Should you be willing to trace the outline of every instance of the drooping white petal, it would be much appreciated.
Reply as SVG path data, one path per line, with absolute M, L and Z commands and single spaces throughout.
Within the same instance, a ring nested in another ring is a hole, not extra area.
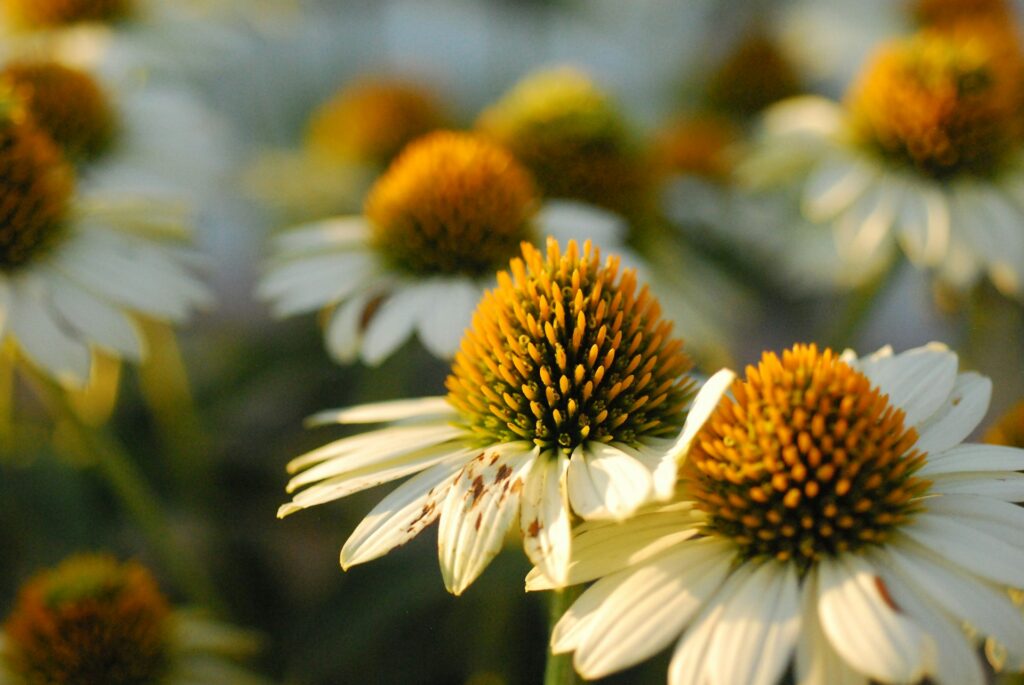
M 910 261 L 921 266 L 936 266 L 946 254 L 950 231 L 950 215 L 948 203 L 942 191 L 928 184 L 909 182 L 907 190 L 904 194 L 898 218 L 901 242 Z
M 370 465 L 355 469 L 347 469 L 341 474 L 315 481 L 305 489 L 294 495 L 291 502 L 281 506 L 278 511 L 278 517 L 282 518 L 303 509 L 345 497 L 360 491 L 416 473 L 455 456 L 466 454 L 459 447 L 447 443 L 419 449 L 412 448 L 392 455 L 388 460 L 376 460 Z M 292 479 L 287 490 L 292 493 L 297 487 L 296 479 Z
M 598 678 L 641 662 L 671 644 L 726 578 L 733 555 L 733 547 L 727 543 L 715 540 L 702 540 L 601 580 L 595 585 L 610 584 L 615 587 L 599 605 L 591 630 L 577 642 L 574 662 L 577 669 L 585 678 Z
M 852 670 L 836 652 L 822 630 L 818 613 L 818 591 L 816 574 L 810 574 L 801 587 L 801 629 L 796 649 L 795 666 L 795 685 L 868 685 L 868 677 Z
M 907 425 L 914 426 L 933 415 L 953 391 L 957 376 L 957 356 L 944 345 L 933 343 L 897 355 L 861 360 L 858 367 L 882 393 L 888 395 L 890 404 L 905 410 Z
M 936 607 L 935 603 L 921 593 L 922 586 L 917 578 L 909 578 L 893 572 L 886 572 L 884 581 L 895 604 L 927 632 L 936 645 L 935 664 L 929 678 L 940 685 L 983 685 L 986 681 L 985 673 L 977 653 L 960 626 L 954 623 Z M 884 553 L 877 556 L 884 558 Z
M 931 477 L 946 474 L 954 474 L 960 472 L 1019 471 L 1024 470 L 1024 450 L 1018 448 L 996 445 L 966 443 L 937 454 L 929 454 L 927 461 L 918 472 L 921 476 Z
M 727 579 L 718 592 L 707 601 L 701 613 L 684 633 L 676 646 L 669 666 L 668 679 L 669 685 L 710 685 L 711 664 L 709 662 L 709 649 L 729 602 L 744 585 L 753 570 L 752 564 L 744 564 L 735 570 Z
M 936 556 L 926 550 L 906 545 L 895 544 L 888 547 L 881 556 L 901 579 L 914 588 L 916 593 L 947 613 L 971 625 L 985 635 L 994 637 L 1003 644 L 1013 646 L 1018 658 L 1024 651 L 1024 617 L 1005 593 L 994 590 L 979 580 L 947 566 Z M 966 637 L 961 633 L 961 641 L 966 643 Z
M 573 452 L 568 469 L 568 492 L 573 511 L 584 519 L 609 518 L 617 520 L 624 519 L 653 496 L 653 479 L 651 473 L 639 461 L 610 445 L 596 443 L 579 447 Z
M 466 330 L 470 325 L 474 309 L 482 294 L 482 290 L 476 282 L 466 278 L 460 278 L 435 283 L 428 285 L 427 299 L 431 305 L 423 307 L 419 314 L 418 331 L 421 342 L 430 353 L 439 358 L 448 359 L 454 355 Z
M 360 292 L 353 294 L 335 309 L 325 330 L 325 345 L 332 357 L 339 362 L 345 364 L 352 362 L 358 354 L 364 331 L 364 318 L 368 308 L 374 299 L 383 296 L 383 292 L 376 287 L 370 287 Z
M 767 561 L 758 567 L 727 603 L 708 649 L 709 682 L 713 685 L 775 685 L 786 670 L 800 631 L 799 586 L 794 564 Z
M 136 362 L 142 358 L 143 343 L 138 330 L 128 316 L 121 310 L 83 289 L 76 287 L 58 273 L 48 274 L 49 284 L 55 311 L 82 334 L 87 341 L 115 355 L 125 357 Z
M 669 452 L 673 442 L 663 438 L 647 438 L 635 446 L 614 442 L 612 446 L 640 462 L 650 472 L 652 480 L 652 497 L 658 501 L 666 502 L 671 499 L 675 492 L 675 488 L 678 476 L 678 463 Z
M 315 310 L 338 302 L 366 285 L 374 268 L 374 263 L 361 252 L 343 252 L 323 254 L 285 262 L 272 267 L 260 283 L 257 292 L 260 297 L 271 302 L 274 315 L 282 318 Z
M 575 650 L 588 637 L 591 630 L 598 627 L 596 620 L 600 615 L 600 609 L 606 600 L 619 587 L 615 577 L 609 576 L 587 588 L 565 612 L 556 624 L 552 631 L 550 646 L 553 653 L 560 654 Z
M 416 536 L 440 515 L 440 506 L 456 476 L 474 452 L 468 452 L 448 459 L 412 477 L 379 502 L 360 523 L 345 543 L 340 553 L 340 562 L 343 569 L 381 557 L 395 548 L 404 544 Z
M 572 536 L 570 512 L 565 480 L 570 458 L 560 450 L 546 452 L 536 457 L 533 469 L 526 480 L 523 494 L 520 523 L 523 537 L 524 551 L 540 572 L 559 586 L 564 586 L 568 581 L 568 571 Z
M 372 316 L 366 328 L 361 349 L 361 357 L 364 363 L 371 366 L 379 365 L 405 342 L 411 335 L 416 325 L 422 307 L 430 306 L 429 300 L 424 297 L 424 291 L 415 284 L 409 284 L 395 290 Z
M 407 399 L 365 404 L 339 410 L 331 410 L 318 413 L 307 419 L 307 425 L 319 426 L 331 423 L 342 424 L 362 424 L 401 421 L 412 419 L 434 419 L 454 415 L 455 411 L 444 396 L 436 396 L 413 399 Z
M 902 532 L 914 541 L 960 567 L 986 579 L 1012 587 L 1019 586 L 1021 577 L 1020 569 L 1024 567 L 1024 550 L 1006 544 L 1000 539 L 947 515 L 941 515 L 929 512 L 917 516 L 912 523 L 902 528 Z
M 862 193 L 860 197 L 834 220 L 834 235 L 840 256 L 846 261 L 855 264 L 875 262 L 881 255 L 887 253 L 892 241 L 891 227 L 898 198 L 901 191 L 892 178 L 883 177 Z
M 299 485 L 320 478 L 336 475 L 387 461 L 397 456 L 443 443 L 462 434 L 459 429 L 444 423 L 429 423 L 424 425 L 394 426 L 340 439 L 293 459 L 287 466 L 289 473 L 304 471 L 295 483 Z
M 368 237 L 368 232 L 365 219 L 361 216 L 333 218 L 299 226 L 283 231 L 276 235 L 272 241 L 275 251 L 290 257 L 306 254 L 321 254 L 325 251 L 333 251 L 343 248 L 351 248 L 363 245 Z
M 728 369 L 721 369 L 711 377 L 703 384 L 695 397 L 689 410 L 682 430 L 675 443 L 669 450 L 669 454 L 679 461 L 683 461 L 688 453 L 693 441 L 701 429 L 717 407 L 723 395 L 728 391 L 735 379 L 735 373 Z
M 862 558 L 847 555 L 839 558 L 822 560 L 816 567 L 819 586 L 818 609 L 822 628 L 831 645 L 850 667 L 881 682 L 914 683 L 933 670 L 934 644 L 928 635 L 892 605 L 883 581 L 872 566 Z
M 933 514 L 947 516 L 953 519 L 980 529 L 1010 545 L 1024 550 L 1024 508 L 988 497 L 969 495 L 945 495 L 941 497 L 929 498 L 926 502 L 927 510 Z
M 919 438 L 914 448 L 930 454 L 937 454 L 957 446 L 971 434 L 983 418 L 988 408 L 991 395 L 992 384 L 989 379 L 973 372 L 966 372 L 958 375 L 953 389 L 949 396 L 935 413 L 918 428 Z
M 81 388 L 89 378 L 90 354 L 86 345 L 65 332 L 50 310 L 46 292 L 41 283 L 22 283 L 13 284 L 11 295 L 11 310 L 8 323 L 9 331 L 26 357 L 59 382 Z
M 697 535 L 699 531 L 699 522 L 689 517 L 689 509 L 660 509 L 653 511 L 642 511 L 622 522 L 601 521 L 585 522 L 576 528 L 573 535 L 572 550 L 566 585 L 571 585 L 590 581 L 643 562 Z M 526 581 L 526 591 L 548 590 L 559 586 L 535 567 L 528 575 Z
M 518 514 L 522 489 L 535 457 L 528 444 L 509 444 L 492 448 L 468 463 L 456 478 L 442 506 L 438 536 L 438 550 L 442 574 L 446 587 L 452 594 L 459 595 L 475 580 L 500 550 L 506 533 Z
M 849 207 L 868 187 L 874 176 L 873 170 L 862 161 L 843 154 L 835 153 L 821 162 L 808 177 L 804 189 L 802 211 L 807 218 L 815 222 L 827 222 Z

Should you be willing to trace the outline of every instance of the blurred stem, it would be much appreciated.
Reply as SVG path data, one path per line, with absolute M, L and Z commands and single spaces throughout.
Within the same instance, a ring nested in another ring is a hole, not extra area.
M 207 448 L 208 440 L 196 411 L 182 354 L 173 330 L 162 322 L 143 320 L 141 326 L 149 348 L 147 357 L 139 367 L 139 381 L 143 396 L 151 411 L 166 451 L 169 470 L 178 491 L 185 497 L 201 501 L 203 493 L 213 482 Z
M 578 677 L 573 666 L 571 653 L 563 654 L 555 654 L 550 651 L 550 639 L 555 626 L 566 611 L 582 593 L 584 589 L 583 585 L 577 585 L 550 593 L 549 616 L 549 648 L 544 677 L 543 685 L 573 685 L 582 682 Z
M 113 493 L 130 516 L 134 518 L 163 566 L 183 592 L 193 601 L 212 609 L 220 608 L 213 585 L 203 570 L 191 549 L 181 544 L 177 539 L 156 493 L 147 482 L 143 474 L 126 449 L 106 428 L 87 425 L 71 407 L 63 391 L 27 364 L 25 377 L 42 402 L 46 404 L 59 424 L 70 433 L 75 445 L 105 479 Z
M 855 346 L 856 336 L 878 304 L 899 270 L 899 262 L 894 260 L 887 265 L 884 270 L 871 280 L 851 293 L 840 318 L 825 339 L 833 349 L 840 351 Z

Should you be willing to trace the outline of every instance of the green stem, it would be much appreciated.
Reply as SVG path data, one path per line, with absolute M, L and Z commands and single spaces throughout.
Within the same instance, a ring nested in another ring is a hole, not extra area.
M 870 281 L 853 292 L 849 297 L 841 317 L 826 337 L 829 345 L 838 351 L 851 347 L 856 343 L 856 335 L 875 308 L 880 299 L 894 279 L 899 269 L 899 262 L 892 262 L 881 273 Z
M 48 380 L 29 369 L 26 375 L 34 390 L 65 428 L 71 432 L 76 444 L 105 479 L 113 492 L 129 515 L 134 518 L 162 565 L 190 600 L 212 609 L 221 608 L 212 583 L 203 570 L 193 552 L 177 538 L 155 492 L 147 482 L 144 475 L 121 442 L 106 429 L 85 424 L 69 405 L 63 392 Z
M 582 682 L 575 672 L 572 661 L 572 654 L 553 654 L 549 648 L 544 677 L 543 685 L 575 685 Z M 566 611 L 582 593 L 584 588 L 581 584 L 560 590 L 550 592 L 549 616 L 549 642 L 555 626 Z

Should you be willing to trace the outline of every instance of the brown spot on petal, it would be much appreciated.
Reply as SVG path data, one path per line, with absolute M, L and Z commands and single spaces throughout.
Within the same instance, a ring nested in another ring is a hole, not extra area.
M 483 493 L 484 485 L 483 476 L 479 475 L 472 481 L 472 487 L 470 491 L 474 504 L 477 502 Z
M 894 601 L 883 579 L 878 576 L 874 577 L 876 587 L 884 602 L 894 611 L 901 613 L 901 609 Z
M 537 537 L 540 531 L 543 527 L 537 519 L 531 522 L 528 528 L 527 535 L 530 537 Z
M 494 482 L 496 485 L 500 482 L 509 478 L 513 470 L 506 464 L 501 466 L 498 471 L 495 477 Z

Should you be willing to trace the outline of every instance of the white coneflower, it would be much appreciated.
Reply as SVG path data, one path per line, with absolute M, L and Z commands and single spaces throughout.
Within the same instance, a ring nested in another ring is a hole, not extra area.
M 329 219 L 285 231 L 276 238 L 270 269 L 260 286 L 260 294 L 272 302 L 276 315 L 285 316 L 327 308 L 326 343 L 330 352 L 341 362 L 360 356 L 365 363 L 379 364 L 415 333 L 433 355 L 448 359 L 454 354 L 482 291 L 493 283 L 494 273 L 516 254 L 521 240 L 538 240 L 549 234 L 561 239 L 590 238 L 614 245 L 618 224 L 593 213 L 556 204 L 541 205 L 531 176 L 504 148 L 474 134 L 441 131 L 414 140 L 377 181 L 366 198 L 364 217 Z
M 209 619 L 197 612 L 173 609 L 148 570 L 136 562 L 121 563 L 106 555 L 82 555 L 71 558 L 29 580 L 23 586 L 0 635 L 0 685 L 83 685 L 87 684 L 134 685 L 141 683 L 156 685 L 255 685 L 265 682 L 236 665 L 237 659 L 255 652 L 256 640 L 245 632 Z
M 1011 29 L 991 22 L 977 22 L 952 30 L 932 30 L 882 46 L 850 90 L 842 106 L 817 97 L 785 102 L 768 112 L 761 140 L 741 171 L 751 185 L 761 188 L 801 187 L 803 214 L 834 239 L 839 257 L 853 269 L 869 275 L 886 264 L 898 244 L 914 264 L 937 270 L 940 278 L 959 288 L 967 288 L 987 273 L 998 288 L 1007 294 L 1020 294 L 1024 269 L 1024 234 L 1018 228 L 1024 217 L 1020 189 L 1024 176 L 1019 110 L 1022 97 L 1019 47 Z M 807 255 L 808 264 L 820 258 L 814 250 Z
M 449 396 L 387 403 L 329 412 L 317 418 L 319 423 L 391 423 L 387 428 L 339 440 L 292 461 L 289 491 L 297 494 L 279 512 L 280 517 L 389 481 L 417 473 L 380 502 L 349 538 L 340 554 L 343 567 L 372 560 L 407 542 L 439 518 L 438 547 L 446 587 L 457 595 L 467 588 L 498 552 L 509 528 L 518 522 L 527 555 L 554 577 L 564 578 L 569 560 L 570 523 L 574 519 L 623 519 L 647 501 L 671 497 L 676 475 L 675 454 L 686 446 L 727 384 L 719 376 L 705 386 L 688 414 L 678 413 L 689 404 L 693 385 L 686 373 L 691 365 L 655 301 L 630 269 L 620 273 L 615 256 L 602 263 L 597 250 L 571 243 L 563 254 L 554 240 L 549 240 L 546 256 L 528 244 L 479 305 L 448 377 Z
M 171 322 L 184 321 L 195 307 L 209 302 L 209 294 L 191 272 L 187 223 L 178 206 L 146 202 L 144 198 L 98 191 L 76 191 L 75 173 L 52 141 L 14 106 L 8 105 L 0 118 L 0 195 L 5 199 L 0 215 L 0 344 L 13 345 L 14 352 L 66 386 L 81 387 L 89 379 L 91 352 L 98 350 L 120 359 L 140 360 L 146 352 L 137 324 L 138 317 Z
M 699 433 L 683 467 L 677 500 L 619 525 L 584 524 L 575 537 L 570 583 L 603 577 L 578 599 L 553 631 L 554 651 L 574 651 L 576 668 L 586 677 L 597 677 L 637 663 L 676 641 L 668 677 L 670 684 L 744 685 L 778 683 L 791 667 L 799 684 L 935 682 L 962 685 L 986 683 L 976 644 L 986 635 L 1005 648 L 1004 665 L 1012 670 L 1024 667 L 1024 620 L 1006 590 L 1022 586 L 1024 512 L 1011 502 L 1024 501 L 1024 449 L 962 443 L 986 413 L 991 390 L 990 380 L 973 373 L 958 373 L 957 356 L 935 344 L 897 355 L 886 349 L 862 359 L 800 344 L 778 356 L 768 352 L 735 383 Z M 556 585 L 538 568 L 528 580 L 528 587 L 539 589 Z

